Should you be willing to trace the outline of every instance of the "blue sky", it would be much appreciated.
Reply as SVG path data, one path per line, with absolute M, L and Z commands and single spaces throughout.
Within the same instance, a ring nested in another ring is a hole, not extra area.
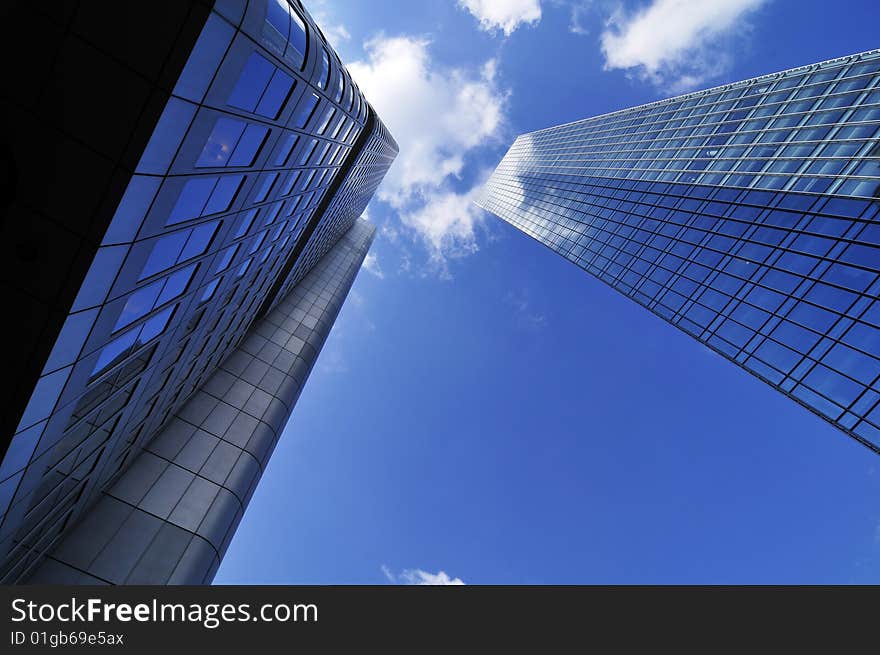
M 554 583 L 880 583 L 880 461 L 864 447 L 470 202 L 517 134 L 673 95 L 877 47 L 874 0 L 828 2 L 788 0 L 467 0 L 398 1 L 315 0 L 307 4 L 402 147 L 400 155 L 367 212 L 380 232 L 215 579 L 216 584 Z

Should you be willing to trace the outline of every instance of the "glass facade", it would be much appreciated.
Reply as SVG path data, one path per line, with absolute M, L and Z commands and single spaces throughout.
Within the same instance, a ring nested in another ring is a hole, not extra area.
M 880 147 L 880 51 L 871 51 L 731 84 L 518 136 L 476 202 L 827 420 L 875 452 L 880 453 Z
M 256 321 L 277 306 L 354 225 L 397 153 L 397 146 L 300 2 L 218 0 L 205 18 L 147 142 L 127 179 L 127 186 L 106 227 L 11 440 L 0 473 L 0 580 L 17 581 L 101 495 L 246 337 Z M 96 35 L 72 21 L 69 29 L 85 43 Z

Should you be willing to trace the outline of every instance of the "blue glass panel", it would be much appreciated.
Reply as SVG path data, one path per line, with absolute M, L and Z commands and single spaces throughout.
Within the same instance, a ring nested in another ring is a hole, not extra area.
M 268 231 L 264 231 L 256 236 L 253 241 L 249 249 L 247 254 L 252 254 L 261 247 Z
M 201 216 L 206 203 L 218 181 L 218 177 L 199 177 L 188 180 L 181 191 L 180 195 L 165 225 L 171 225 L 189 220 Z
M 848 406 L 862 391 L 861 385 L 820 364 L 818 364 L 803 381 L 807 385 L 843 407 Z
M 91 375 L 96 376 L 106 370 L 135 344 L 138 334 L 140 328 L 136 328 L 129 331 L 107 344 L 101 352 L 93 369 Z
M 249 124 L 245 129 L 233 153 L 228 162 L 228 166 L 250 166 L 261 148 L 266 138 L 268 132 L 268 128 L 259 125 Z
M 338 103 L 341 102 L 342 97 L 344 92 L 344 76 L 340 73 L 337 78 L 337 91 L 335 96 L 334 101 Z
M 287 177 L 281 190 L 280 195 L 283 196 L 289 195 L 297 181 L 300 175 L 300 171 L 292 171 Z
M 225 270 L 230 264 L 236 255 L 239 245 L 237 244 L 224 250 L 222 254 L 218 259 L 214 267 L 213 272 L 219 272 Z
M 278 116 L 283 105 L 289 95 L 294 83 L 293 78 L 277 68 L 256 108 L 255 113 L 274 119 Z
M 292 125 L 297 128 L 304 128 L 308 122 L 318 104 L 319 98 L 315 93 L 307 93 L 302 99 L 293 117 Z
M 318 134 L 324 134 L 327 128 L 335 113 L 335 109 L 331 106 L 332 107 L 328 107 L 323 116 L 318 129 Z
M 312 154 L 315 150 L 318 144 L 317 140 L 313 138 L 308 146 L 303 150 L 299 159 L 298 166 L 304 166 Z
M 219 221 L 213 221 L 211 222 L 202 224 L 196 227 L 192 230 L 189 238 L 177 261 L 184 261 L 197 256 L 205 252 L 214 236 L 219 226 Z
M 870 385 L 880 373 L 880 361 L 866 355 L 841 344 L 837 344 L 823 357 L 823 363 L 847 375 L 860 381 L 866 385 Z
M 244 176 L 240 175 L 226 176 L 220 178 L 204 209 L 204 214 L 212 214 L 226 211 L 230 206 L 244 180 Z
M 321 69 L 315 84 L 318 88 L 325 89 L 329 80 L 330 67 L 329 56 L 326 51 L 322 49 L 321 54 Z
M 282 202 L 275 202 L 271 206 L 265 207 L 263 211 L 264 213 L 262 220 L 263 224 L 266 225 L 272 222 L 277 216 L 283 204 Z
M 306 190 L 309 186 L 313 179 L 316 173 L 313 169 L 307 173 L 308 174 L 302 177 L 300 182 L 297 187 L 298 190 Z
M 220 281 L 220 278 L 216 278 L 209 283 L 205 286 L 201 296 L 200 295 L 199 303 L 203 303 L 206 302 L 212 298 Z
M 880 329 L 861 323 L 855 323 L 850 329 L 844 337 L 844 340 L 864 350 L 874 353 L 880 353 Z
M 220 167 L 226 165 L 244 131 L 247 124 L 239 120 L 224 117 L 218 119 L 195 165 L 197 167 Z
M 340 115 L 336 124 L 331 134 L 331 138 L 335 139 L 339 137 L 338 136 L 342 128 L 346 122 L 344 115 Z
M 141 281 L 173 266 L 179 260 L 180 254 L 190 234 L 190 230 L 183 230 L 165 236 L 156 241 L 152 251 L 139 277 Z
M 278 32 L 285 41 L 288 40 L 290 29 L 290 19 L 289 6 L 287 0 L 267 0 L 267 9 L 266 22 L 270 25 Z
M 140 343 L 146 343 L 160 334 L 164 331 L 168 324 L 172 314 L 176 306 L 171 306 L 149 319 L 143 324 L 143 328 L 139 336 Z
M 164 284 L 164 279 L 156 282 L 137 290 L 130 295 L 121 312 L 112 332 L 115 332 L 129 325 L 152 310 L 155 305 L 160 292 Z
M 274 183 L 278 176 L 278 173 L 274 172 L 272 173 L 265 173 L 261 179 L 260 184 L 254 196 L 254 202 L 263 202 L 268 196 Z
M 275 70 L 275 66 L 257 53 L 252 53 L 248 59 L 227 101 L 229 105 L 241 108 L 250 112 L 254 112 Z
M 168 277 L 156 304 L 161 305 L 183 294 L 192 278 L 197 268 L 198 264 L 193 264 L 174 273 Z
M 282 139 L 276 156 L 274 162 L 274 166 L 282 166 L 286 163 L 290 153 L 298 140 L 298 135 L 292 133 L 288 133 Z
M 254 209 L 244 214 L 240 220 L 239 224 L 232 238 L 238 238 L 244 235 L 249 229 L 258 210 Z
M 305 24 L 295 11 L 291 11 L 291 27 L 288 42 L 288 48 L 285 56 L 292 62 L 295 67 L 301 68 L 304 62 L 307 44 L 307 36 Z
M 793 367 L 800 361 L 801 355 L 788 348 L 770 340 L 766 340 L 755 353 L 761 359 L 775 368 L 785 373 L 790 372 Z

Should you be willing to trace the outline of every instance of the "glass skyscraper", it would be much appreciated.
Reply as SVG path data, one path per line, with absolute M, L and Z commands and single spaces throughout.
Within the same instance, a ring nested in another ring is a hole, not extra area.
M 518 136 L 488 182 L 477 203 L 840 428 L 876 453 L 880 453 L 880 140 L 880 51 L 871 51 L 672 98 Z
M 3 438 L 9 440 L 0 469 L 0 578 L 1 582 L 206 583 L 214 574 L 372 241 L 374 228 L 359 218 L 396 155 L 398 146 L 298 0 L 182 0 L 168 3 L 15 3 L 4 9 L 3 48 L 15 43 L 14 31 L 39 29 L 39 55 L 9 76 L 0 90 L 4 125 L 14 127 L 0 148 L 4 185 L 2 235 L 4 293 L 19 316 L 6 343 Z

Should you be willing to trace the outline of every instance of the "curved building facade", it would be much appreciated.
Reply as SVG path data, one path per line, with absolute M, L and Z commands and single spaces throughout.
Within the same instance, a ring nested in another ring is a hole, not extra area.
M 4 240 L 21 260 L 7 278 L 8 289 L 28 303 L 10 373 L 18 381 L 4 426 L 10 440 L 0 474 L 0 577 L 7 584 L 31 579 L 122 583 L 209 582 L 370 244 L 373 230 L 358 219 L 397 153 L 397 146 L 307 12 L 297 0 L 221 0 L 205 2 L 143 3 L 141 9 L 80 6 L 48 17 L 33 3 L 17 3 L 7 24 L 47 20 L 62 36 L 39 93 L 30 99 L 24 81 L 4 90 L 3 111 L 19 123 L 38 126 L 66 170 L 47 170 L 31 161 L 34 142 L 4 144 L 12 193 L 4 215 Z M 70 202 L 56 200 L 63 183 Z M 42 181 L 48 198 L 33 194 Z M 54 114 L 44 100 L 54 92 Z

